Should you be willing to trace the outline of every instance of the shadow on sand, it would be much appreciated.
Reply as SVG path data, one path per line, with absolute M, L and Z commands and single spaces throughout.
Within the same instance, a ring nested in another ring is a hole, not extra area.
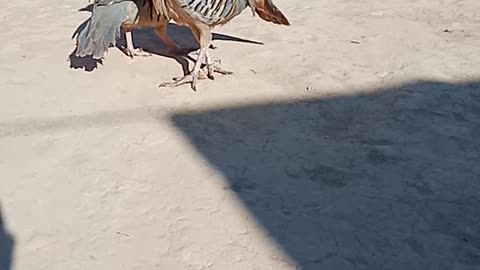
M 301 269 L 387 269 L 391 270 L 420 269 L 480 269 L 480 82 L 453 84 L 423 81 L 361 95 L 215 109 L 205 111 L 178 113 L 172 117 L 172 122 L 187 136 L 194 147 L 217 169 L 222 172 L 230 189 L 276 242 Z
M 179 112 L 171 116 L 172 123 L 187 136 L 192 144 L 225 178 L 227 188 L 236 195 L 256 221 L 301 269 L 369 269 L 409 270 L 480 269 L 480 81 L 462 84 L 423 81 L 403 85 L 389 89 L 378 89 L 368 94 L 252 105 L 241 107 L 229 107 L 193 112 Z M 16 120 L 0 123 L 0 137 L 25 136 L 40 133 L 108 126 L 156 119 L 156 109 L 145 112 L 144 108 L 110 112 L 95 112 L 88 115 Z M 0 222 L 1 266 L 8 269 L 11 263 L 13 240 Z
M 13 257 L 13 251 L 14 243 L 13 236 L 6 231 L 5 225 L 3 220 L 1 208 L 1 203 L 0 206 L 0 270 L 10 270 L 12 265 Z

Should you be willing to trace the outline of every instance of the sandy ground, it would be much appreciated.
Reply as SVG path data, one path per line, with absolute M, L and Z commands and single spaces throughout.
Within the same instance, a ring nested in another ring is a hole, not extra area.
M 89 2 L 76 0 L 55 1 L 5 0 L 0 11 L 2 48 L 0 54 L 0 270 L 157 269 L 480 269 L 480 2 L 476 0 L 419 1 L 407 0 L 324 1 L 275 0 L 293 24 L 288 28 L 265 23 L 246 12 L 227 25 L 216 30 L 214 57 L 220 58 L 225 69 L 235 70 L 235 75 L 199 82 L 196 94 L 187 87 L 160 89 L 156 85 L 182 73 L 182 66 L 174 58 L 162 56 L 164 48 L 149 29 L 135 32 L 136 45 L 156 53 L 153 57 L 130 59 L 113 47 L 101 66 L 89 72 L 80 66 L 92 64 L 68 57 L 75 47 L 70 35 L 90 14 L 77 11 Z M 182 46 L 192 45 L 192 38 L 173 26 L 170 33 Z M 238 40 L 262 41 L 263 46 Z

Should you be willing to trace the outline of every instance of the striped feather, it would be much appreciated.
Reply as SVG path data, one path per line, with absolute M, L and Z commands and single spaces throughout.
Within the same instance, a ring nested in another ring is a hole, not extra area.
M 196 15 L 194 17 L 201 19 L 205 23 L 211 26 L 224 23 L 229 21 L 242 12 L 246 8 L 249 6 L 248 2 L 255 2 L 252 0 L 177 0 L 180 6 L 184 8 L 188 13 Z

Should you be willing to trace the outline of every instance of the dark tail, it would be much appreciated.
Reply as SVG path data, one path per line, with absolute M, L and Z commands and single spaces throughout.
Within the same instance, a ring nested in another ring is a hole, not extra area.
M 288 20 L 284 14 L 275 6 L 271 0 L 255 0 L 256 4 L 255 10 L 258 15 L 264 20 L 275 24 L 286 25 L 290 25 L 289 21 Z
M 99 59 L 103 57 L 105 53 L 111 45 L 115 46 L 117 38 L 119 37 L 122 24 L 129 18 L 129 10 L 128 5 L 134 2 L 118 2 L 110 5 L 98 5 L 94 6 L 91 16 L 82 30 L 78 33 L 77 40 L 77 49 L 75 53 L 76 57 L 83 57 L 91 55 L 95 59 Z

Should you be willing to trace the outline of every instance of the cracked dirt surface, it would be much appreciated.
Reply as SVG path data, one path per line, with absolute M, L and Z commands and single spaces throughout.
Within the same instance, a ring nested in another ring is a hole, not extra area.
M 68 38 L 89 14 L 77 11 L 89 1 L 7 1 L 0 11 L 2 49 L 0 53 L 0 270 L 47 269 L 149 269 L 234 269 L 390 269 L 480 269 L 480 61 L 479 46 L 480 4 L 477 0 L 449 1 L 300 1 L 274 0 L 293 24 L 287 28 L 264 23 L 246 12 L 224 27 L 215 30 L 213 55 L 222 59 L 222 66 L 235 72 L 234 76 L 199 81 L 196 94 L 187 87 L 160 90 L 157 85 L 183 72 L 177 60 L 162 56 L 164 48 L 149 29 L 134 32 L 135 44 L 154 53 L 154 57 L 130 59 L 112 47 L 102 65 L 90 72 L 92 62 L 68 58 L 75 44 Z M 172 26 L 169 32 L 183 46 L 191 45 L 192 39 L 185 30 Z M 265 43 L 261 45 L 235 41 L 235 37 Z

